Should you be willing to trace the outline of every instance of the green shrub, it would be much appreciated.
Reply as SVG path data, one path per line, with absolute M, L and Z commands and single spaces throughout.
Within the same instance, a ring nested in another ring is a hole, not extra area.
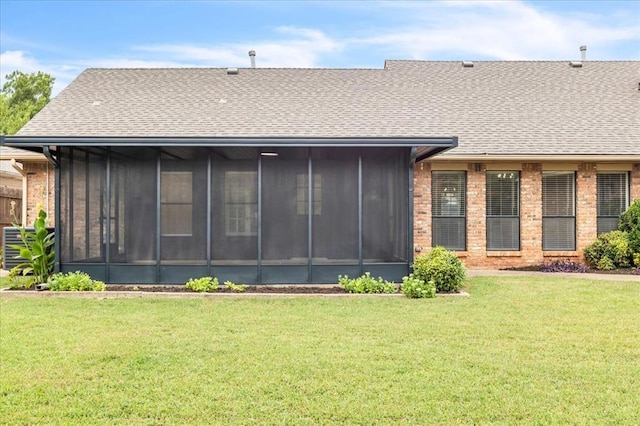
M 345 275 L 346 276 L 339 275 L 338 280 L 339 284 L 349 293 L 394 293 L 397 289 L 394 283 L 384 280 L 380 277 L 377 279 L 371 277 L 369 272 L 367 272 L 359 278 L 351 279 Z
M 106 291 L 106 285 L 101 281 L 93 280 L 87 273 L 79 271 L 56 274 L 48 281 L 50 291 Z
M 605 271 L 617 269 L 614 263 L 610 258 L 605 256 L 605 257 L 600 258 L 595 266 L 596 269 Z
M 606 270 L 629 267 L 631 263 L 633 253 L 629 245 L 628 232 L 618 230 L 600 234 L 594 243 L 588 246 L 584 250 L 584 258 L 589 265 L 597 269 Z
M 412 273 L 408 276 L 403 277 L 403 281 L 401 287 L 401 292 L 406 296 L 410 298 L 433 298 L 436 293 L 436 287 L 433 281 L 430 281 L 426 283 L 422 279 L 416 278 Z
M 634 266 L 640 268 L 640 252 L 636 253 L 635 252 L 633 259 Z
M 33 232 L 27 231 L 25 227 L 18 225 L 15 220 L 15 215 L 13 211 L 14 219 L 13 226 L 19 229 L 21 244 L 13 244 L 7 245 L 11 248 L 20 251 L 17 257 L 25 261 L 14 267 L 22 271 L 23 275 L 32 274 L 31 283 L 36 284 L 44 283 L 48 281 L 54 270 L 55 249 L 54 244 L 54 233 L 48 231 L 46 227 L 47 219 L 47 215 L 45 211 L 40 209 L 37 217 L 34 222 L 34 228 Z
M 454 252 L 449 251 L 442 247 L 434 247 L 430 252 L 419 256 L 415 260 L 413 266 L 413 276 L 427 283 L 433 281 L 438 292 L 455 292 L 460 289 L 464 281 L 466 274 L 465 267 L 457 257 Z
M 237 292 L 243 292 L 246 290 L 246 286 L 242 284 L 236 284 L 230 281 L 225 281 L 224 284 L 226 287 L 232 291 Z
M 196 292 L 214 292 L 217 290 L 219 283 L 217 278 L 207 277 L 204 277 L 196 279 L 191 278 L 186 284 L 186 288 L 192 290 Z
M 623 231 L 628 233 L 629 246 L 633 253 L 640 253 L 640 199 L 636 199 L 629 207 L 626 211 L 620 215 L 618 230 Z

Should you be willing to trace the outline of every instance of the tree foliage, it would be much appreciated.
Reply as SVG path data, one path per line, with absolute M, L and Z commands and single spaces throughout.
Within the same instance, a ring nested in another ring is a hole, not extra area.
M 26 73 L 19 71 L 14 71 L 6 76 L 6 81 L 0 92 L 0 134 L 7 135 L 15 134 L 18 130 L 32 118 L 50 101 L 53 85 L 55 79 L 48 74 L 42 72 L 32 73 Z

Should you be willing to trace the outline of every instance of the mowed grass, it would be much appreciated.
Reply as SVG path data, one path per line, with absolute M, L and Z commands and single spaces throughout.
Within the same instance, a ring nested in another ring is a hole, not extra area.
M 0 421 L 4 424 L 380 424 L 489 423 L 514 424 L 637 424 L 640 418 L 640 284 L 631 282 L 608 282 L 581 279 L 475 277 L 468 282 L 469 297 L 416 300 L 404 298 L 151 298 L 129 299 L 1 298 Z

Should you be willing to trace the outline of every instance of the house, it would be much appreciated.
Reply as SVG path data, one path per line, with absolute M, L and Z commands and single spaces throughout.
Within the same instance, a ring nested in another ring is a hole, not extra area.
M 83 270 L 106 282 L 181 283 L 189 278 L 210 275 L 237 282 L 258 283 L 336 282 L 338 274 L 354 276 L 366 271 L 397 281 L 409 271 L 413 256 L 439 244 L 455 251 L 470 268 L 525 266 L 556 258 L 580 260 L 582 249 L 602 231 L 614 228 L 618 217 L 633 198 L 640 198 L 640 61 L 575 62 L 463 62 L 387 61 L 383 69 L 87 69 L 15 136 L 5 138 L 2 144 L 42 152 L 56 168 L 56 261 L 60 271 Z

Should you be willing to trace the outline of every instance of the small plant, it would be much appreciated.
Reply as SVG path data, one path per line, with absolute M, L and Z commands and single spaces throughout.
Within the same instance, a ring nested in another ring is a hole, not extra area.
M 600 234 L 594 243 L 588 246 L 584 250 L 584 258 L 589 265 L 600 270 L 610 270 L 622 267 L 623 268 L 630 267 L 633 253 L 629 244 L 628 232 L 618 230 Z
M 29 284 L 38 284 L 47 282 L 54 270 L 55 251 L 54 248 L 54 232 L 49 233 L 46 227 L 47 213 L 40 208 L 38 216 L 34 222 L 34 232 L 28 232 L 24 227 L 17 224 L 15 218 L 15 210 L 10 211 L 14 218 L 13 226 L 19 229 L 22 245 L 9 245 L 9 247 L 19 251 L 19 255 L 15 257 L 26 260 L 15 267 L 21 271 L 23 275 L 33 274 Z
M 135 291 L 140 291 L 140 288 L 137 286 L 133 286 L 132 290 Z
M 436 293 L 436 287 L 434 282 L 432 281 L 425 283 L 424 280 L 417 278 L 412 274 L 408 276 L 403 277 L 401 288 L 401 292 L 406 296 L 410 298 L 433 298 Z
M 217 278 L 209 277 L 204 277 L 196 279 L 191 278 L 186 284 L 186 288 L 196 292 L 214 292 L 217 290 L 219 283 Z
M 376 279 L 372 277 L 368 271 L 360 277 L 351 280 L 349 277 L 340 275 L 338 279 L 339 284 L 349 293 L 393 293 L 397 291 L 396 285 L 394 283 L 384 280 L 380 276 Z
M 224 284 L 226 287 L 232 291 L 237 292 L 243 292 L 246 290 L 246 286 L 241 284 L 236 284 L 230 281 L 225 281 Z
M 105 291 L 106 289 L 104 282 L 92 279 L 87 273 L 79 271 L 73 272 L 54 274 L 48 282 L 50 291 Z
M 461 287 L 464 281 L 466 274 L 465 267 L 457 257 L 454 252 L 449 251 L 442 247 L 434 247 L 430 252 L 416 257 L 413 267 L 413 274 L 415 278 L 422 280 L 427 283 L 431 281 L 435 283 L 436 290 L 440 292 L 457 292 Z
M 554 260 L 547 263 L 542 263 L 540 270 L 543 272 L 559 272 L 580 273 L 584 273 L 588 272 L 588 267 L 581 263 L 568 260 Z

